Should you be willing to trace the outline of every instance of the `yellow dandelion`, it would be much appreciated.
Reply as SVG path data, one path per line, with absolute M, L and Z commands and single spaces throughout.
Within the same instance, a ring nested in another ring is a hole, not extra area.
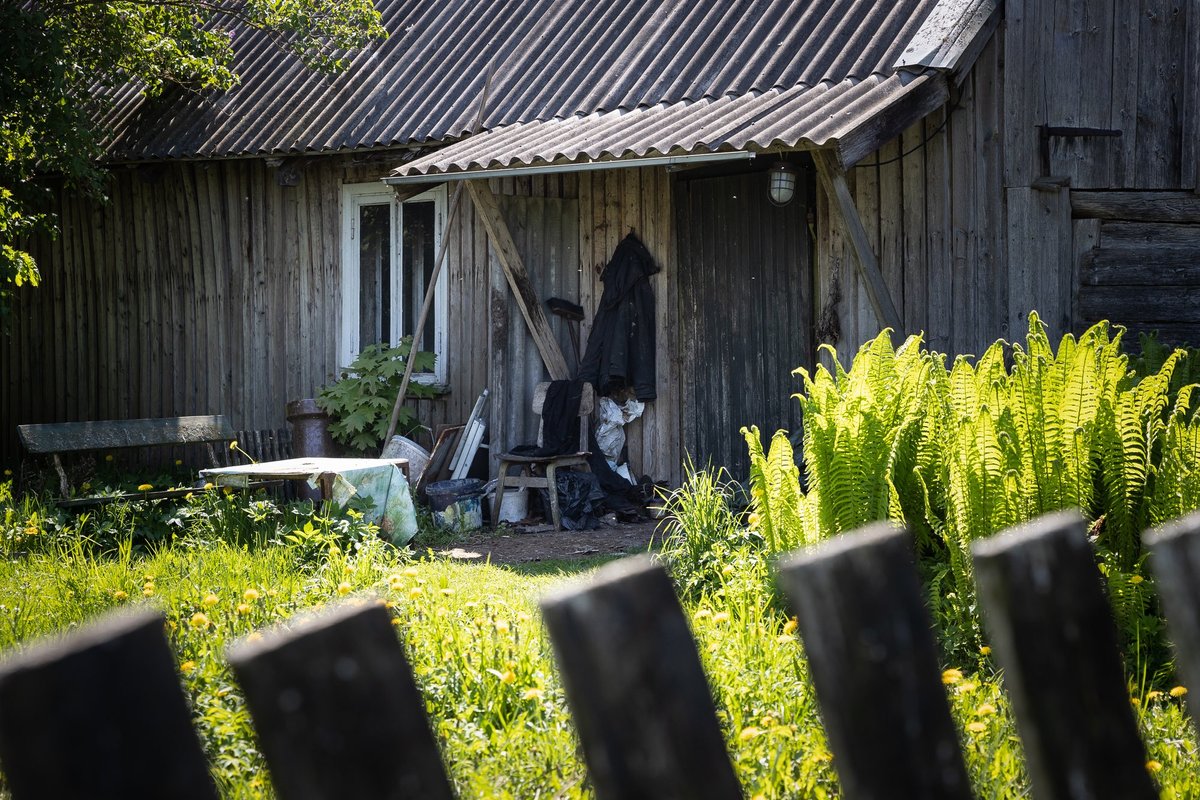
M 782 631 L 785 636 L 789 636 L 797 630 L 798 626 L 798 621 L 796 617 L 793 617 L 785 622 Z
M 452 596 L 455 592 L 453 588 L 448 587 L 441 589 L 441 594 L 447 596 Z
M 967 694 L 974 691 L 978 688 L 976 684 L 972 682 L 964 682 L 955 687 L 956 694 Z
M 337 587 L 337 591 L 339 595 L 345 595 L 349 593 L 352 589 L 351 585 L 347 582 L 344 581 L 339 583 Z
M 722 611 L 717 613 L 713 615 L 713 621 L 716 623 L 722 623 L 727 622 L 732 618 L 729 612 Z
M 763 728 L 770 728 L 778 724 L 774 717 L 768 715 L 764 716 L 760 722 Z
M 766 800 L 766 796 L 760 793 L 755 795 L 750 799 L 752 800 Z
M 942 684 L 949 685 L 955 684 L 962 680 L 963 675 L 961 671 L 955 668 L 951 668 L 945 670 L 942 674 Z
M 210 608 L 214 606 L 219 602 L 219 597 L 215 594 L 211 593 L 206 595 L 202 601 L 202 605 L 207 608 Z
M 995 714 L 996 710 L 995 706 L 989 703 L 982 703 L 975 711 L 976 716 L 987 716 Z
M 1144 579 L 1141 575 L 1134 575 L 1130 578 L 1130 582 L 1135 585 L 1142 583 Z
M 500 675 L 500 680 L 506 684 L 513 684 L 516 680 L 516 675 L 511 669 L 507 669 L 502 673 Z
M 967 731 L 976 734 L 982 733 L 986 731 L 987 727 L 985 723 L 980 721 L 976 721 L 969 723 L 965 726 Z
M 111 454 L 106 454 L 105 457 L 105 461 L 107 462 L 111 462 L 114 460 L 114 456 Z
M 238 440 L 234 440 L 230 442 L 229 449 L 230 451 L 234 451 L 236 450 L 238 446 Z
M 155 593 L 155 589 L 153 585 L 148 584 L 144 587 L 142 592 L 145 597 L 152 597 Z
M 751 513 L 748 518 L 748 524 L 750 528 L 757 528 L 761 521 L 761 515 L 757 513 Z
M 341 554 L 340 548 L 336 545 L 330 545 L 329 550 L 329 556 L 334 557 Z
M 722 568 L 721 573 L 723 575 L 728 575 L 732 574 L 735 570 L 734 565 L 728 564 Z
M 712 610 L 705 608 L 700 608 L 693 616 L 694 620 L 698 620 L 712 617 Z
M 1152 701 L 1156 700 L 1162 696 L 1162 692 L 1156 690 L 1152 690 L 1146 694 L 1146 701 Z
M 1145 765 L 1147 770 L 1152 773 L 1156 773 L 1162 770 L 1162 765 L 1159 761 L 1155 760 L 1148 760 Z
M 403 574 L 407 576 L 413 577 L 418 575 L 418 570 L 413 567 L 409 567 L 404 570 Z
M 209 618 L 202 612 L 197 612 L 189 619 L 189 624 L 194 628 L 201 629 L 209 627 L 210 622 Z
M 1181 685 L 1171 688 L 1169 691 L 1170 696 L 1176 698 L 1182 697 L 1188 693 L 1188 689 Z
M 530 688 L 525 690 L 522 695 L 522 699 L 529 700 L 533 699 L 540 700 L 544 697 L 544 690 L 540 688 Z
M 391 624 L 394 626 L 399 626 L 402 624 L 400 618 L 396 617 L 391 620 Z
M 208 490 L 210 490 L 214 488 L 214 484 L 210 482 L 206 482 L 203 487 L 203 489 Z
M 754 726 L 748 726 L 739 733 L 739 741 L 746 742 L 762 734 L 762 730 Z
M 184 495 L 184 499 L 185 501 L 189 501 L 193 499 L 194 495 L 192 492 L 189 492 Z
M 510 625 L 507 621 L 502 619 L 497 619 L 494 624 L 495 630 L 499 633 L 508 633 L 510 629 Z
M 4 472 L 4 476 L 6 477 L 10 477 L 14 474 L 13 473 L 11 469 L 5 469 Z
M 521 623 L 525 623 L 529 622 L 531 618 L 530 615 L 525 612 L 519 612 L 517 615 L 517 621 Z
M 261 596 L 258 590 L 252 587 L 246 589 L 243 593 L 243 600 L 247 602 L 253 602 L 258 600 Z
M 409 592 L 410 598 L 417 598 L 423 594 L 423 589 L 420 587 L 413 587 Z
M 115 590 L 113 594 L 114 599 L 118 601 L 122 601 L 126 600 L 128 596 L 126 592 L 122 590 Z
M 180 670 L 185 674 L 191 673 L 196 668 L 196 664 L 193 660 L 189 660 L 180 664 Z
M 236 608 L 236 612 L 240 615 L 246 615 L 251 612 L 252 608 L 249 604 L 243 602 L 239 604 Z
M 175 462 L 175 466 L 182 466 L 183 462 L 182 459 L 176 459 Z
M 145 492 L 153 489 L 153 485 L 148 483 L 143 483 L 138 486 L 137 489 L 139 491 Z
M 990 655 L 991 651 L 990 646 L 984 645 L 979 648 L 980 654 L 985 656 Z

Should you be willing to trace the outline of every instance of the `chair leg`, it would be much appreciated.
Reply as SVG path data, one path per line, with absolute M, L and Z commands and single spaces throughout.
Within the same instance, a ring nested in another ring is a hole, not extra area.
M 546 477 L 553 524 L 556 531 L 561 531 L 561 518 L 558 498 L 557 494 L 556 471 L 556 465 L 552 462 L 546 466 Z
M 507 472 L 510 463 L 501 460 L 498 478 L 493 504 L 491 521 L 492 521 L 493 528 L 498 526 L 500 521 L 499 515 L 502 501 L 505 492 Z

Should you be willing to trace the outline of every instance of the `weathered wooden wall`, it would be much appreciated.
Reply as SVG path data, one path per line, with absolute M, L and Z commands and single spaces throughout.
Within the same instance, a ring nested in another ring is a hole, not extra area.
M 108 190 L 112 202 L 102 205 L 69 197 L 61 200 L 62 237 L 34 248 L 42 271 L 42 286 L 18 294 L 11 337 L 0 341 L 0 461 L 13 461 L 17 452 L 14 425 L 21 423 L 222 413 L 239 429 L 283 428 L 285 402 L 310 395 L 336 375 L 340 304 L 341 184 L 374 180 L 387 170 L 383 163 L 324 157 L 307 162 L 296 186 L 279 186 L 273 170 L 257 159 L 114 168 Z M 478 240 L 469 203 L 463 205 L 464 224 L 453 233 L 448 269 L 458 299 L 450 313 L 449 395 L 420 403 L 421 419 L 430 426 L 465 417 L 486 379 L 486 364 L 466 355 L 487 350 L 487 328 L 474 322 L 478 313 L 486 314 L 486 268 L 485 243 Z
M 1004 20 L 947 105 L 850 170 L 854 197 L 907 334 L 924 331 L 927 344 L 943 353 L 978 353 L 996 338 L 1021 339 L 1029 310 L 1037 310 L 1055 337 L 1103 317 L 1139 329 L 1170 324 L 1176 340 L 1195 315 L 1186 309 L 1200 300 L 1190 277 L 1181 278 L 1177 263 L 1191 252 L 1187 232 L 1172 227 L 1178 207 L 1169 191 L 1191 193 L 1197 188 L 1197 141 L 1200 136 L 1200 0 L 1006 0 Z M 835 279 L 842 298 L 834 306 L 842 328 L 837 350 L 844 361 L 881 328 L 869 303 L 840 220 L 829 215 L 827 197 L 818 192 L 818 307 L 829 304 Z M 1121 286 L 1136 287 L 1137 305 L 1124 304 L 1113 273 L 1095 274 L 1096 248 L 1117 249 L 1110 258 L 1129 260 L 1127 237 L 1089 210 L 1072 212 L 1072 194 L 1141 190 L 1143 207 L 1138 255 L 1156 268 L 1131 279 L 1126 271 Z M 1121 136 L 1051 136 L 1045 159 L 1038 126 L 1121 130 Z
M 979 353 L 987 343 L 1008 333 L 1029 310 L 1031 288 L 1010 284 L 1009 263 L 1010 233 L 1006 224 L 1003 164 L 1002 34 L 995 35 L 950 104 L 916 124 L 848 172 L 853 196 L 894 302 L 903 319 L 906 335 L 924 331 L 928 347 L 947 353 Z M 851 358 L 860 345 L 881 330 L 859 275 L 849 238 L 838 216 L 831 215 L 826 192 L 818 190 L 817 307 L 823 312 L 835 311 L 841 332 L 836 347 L 843 362 Z M 1036 307 L 1044 313 L 1050 306 L 1044 302 Z M 1063 317 L 1064 311 L 1055 307 L 1054 316 Z

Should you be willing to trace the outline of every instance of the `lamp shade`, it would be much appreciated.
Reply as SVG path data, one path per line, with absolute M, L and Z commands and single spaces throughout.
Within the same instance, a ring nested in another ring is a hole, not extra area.
M 783 206 L 790 202 L 794 196 L 797 177 L 796 169 L 789 163 L 780 161 L 771 166 L 768 172 L 769 183 L 768 188 L 770 200 L 775 206 Z

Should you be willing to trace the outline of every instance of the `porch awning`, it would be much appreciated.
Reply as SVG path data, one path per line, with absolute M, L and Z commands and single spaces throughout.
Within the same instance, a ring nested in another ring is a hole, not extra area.
M 948 99 L 946 78 L 937 71 L 905 72 L 787 89 L 605 112 L 508 125 L 457 141 L 397 169 L 387 183 L 417 183 L 469 177 L 480 171 L 543 166 L 549 171 L 574 164 L 596 164 L 692 154 L 834 147 L 843 166 L 850 166 Z

